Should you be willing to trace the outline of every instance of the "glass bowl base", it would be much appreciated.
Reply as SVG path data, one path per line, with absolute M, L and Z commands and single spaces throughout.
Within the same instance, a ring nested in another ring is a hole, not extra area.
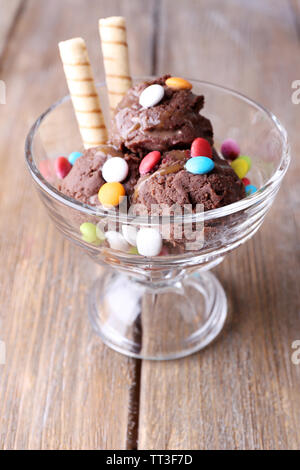
M 220 283 L 212 273 L 199 271 L 181 280 L 150 288 L 146 285 L 114 271 L 106 271 L 95 281 L 89 296 L 89 315 L 93 328 L 105 344 L 122 354 L 139 359 L 154 360 L 171 360 L 190 355 L 202 349 L 212 342 L 222 330 L 227 316 L 227 302 L 225 293 Z

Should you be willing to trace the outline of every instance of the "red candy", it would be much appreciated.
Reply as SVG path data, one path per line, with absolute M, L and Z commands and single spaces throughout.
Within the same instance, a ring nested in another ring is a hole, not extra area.
M 149 172 L 158 164 L 161 159 L 161 153 L 158 151 L 152 151 L 144 157 L 140 164 L 139 169 L 140 174 L 143 175 L 147 174 Z
M 247 178 L 242 178 L 242 181 L 245 186 L 252 184 L 251 183 L 249 179 Z
M 212 158 L 212 149 L 210 144 L 206 139 L 202 138 L 196 138 L 193 142 L 191 148 L 191 157 L 203 156 L 205 157 Z
M 62 156 L 60 157 L 58 157 L 55 161 L 55 168 L 56 174 L 59 179 L 61 179 L 65 178 L 68 174 L 72 167 L 71 163 L 68 160 L 68 159 Z

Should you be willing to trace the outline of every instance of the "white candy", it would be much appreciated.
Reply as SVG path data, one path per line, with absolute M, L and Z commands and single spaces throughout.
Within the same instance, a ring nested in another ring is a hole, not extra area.
M 145 256 L 150 257 L 159 255 L 162 249 L 162 239 L 161 235 L 158 230 L 151 228 L 141 228 L 137 235 L 137 247 L 139 254 Z
M 102 175 L 103 179 L 107 182 L 121 182 L 126 179 L 129 170 L 128 165 L 125 159 L 120 157 L 112 157 L 107 160 L 104 164 L 102 168 Z
M 128 251 L 129 247 L 129 245 L 121 233 L 114 231 L 109 231 L 105 233 L 106 238 L 111 248 L 116 250 L 123 251 Z
M 137 231 L 136 227 L 128 225 L 123 225 L 122 228 L 122 232 L 125 239 L 130 245 L 136 246 Z
M 139 102 L 142 107 L 147 108 L 154 106 L 160 102 L 164 96 L 164 89 L 161 85 L 155 84 L 153 84 L 148 87 L 142 91 L 139 98 Z

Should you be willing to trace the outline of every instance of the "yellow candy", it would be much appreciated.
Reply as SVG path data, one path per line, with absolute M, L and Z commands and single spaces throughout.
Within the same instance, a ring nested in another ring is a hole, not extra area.
M 244 160 L 248 163 L 248 171 L 250 170 L 252 166 L 252 162 L 250 157 L 245 155 L 240 155 L 242 156 L 238 157 Z
M 118 182 L 108 182 L 110 183 L 105 183 L 100 189 L 98 194 L 98 198 L 100 202 L 103 206 L 118 206 L 124 197 L 125 195 L 125 190 L 122 184 Z
M 192 89 L 192 84 L 188 81 L 180 77 L 171 77 L 166 80 L 165 84 L 169 87 L 173 89 L 179 90 L 180 89 Z
M 232 162 L 231 161 L 231 166 L 237 175 L 240 179 L 244 178 L 249 170 L 249 166 L 246 160 L 245 160 L 241 158 L 237 158 L 237 159 Z

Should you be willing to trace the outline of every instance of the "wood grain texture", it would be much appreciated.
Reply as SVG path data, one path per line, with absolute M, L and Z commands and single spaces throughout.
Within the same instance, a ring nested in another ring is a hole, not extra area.
M 0 58 L 2 54 L 8 39 L 16 20 L 17 16 L 21 9 L 24 0 L 0 0 Z
M 246 1 L 240 0 L 161 0 L 88 0 L 26 0 L 17 17 L 12 13 L 18 2 L 0 0 L 0 39 L 6 47 L 0 65 L 0 77 L 7 83 L 7 106 L 0 105 L 1 180 L 0 257 L 0 340 L 5 341 L 7 350 L 6 366 L 0 365 L 0 449 L 110 449 L 135 448 L 137 429 L 139 449 L 295 449 L 300 447 L 300 402 L 299 397 L 300 367 L 291 363 L 291 343 L 300 337 L 299 324 L 300 296 L 297 284 L 299 277 L 299 193 L 298 189 L 300 140 L 297 125 L 300 107 L 291 103 L 291 81 L 300 78 L 299 2 L 283 0 Z M 291 140 L 293 161 L 276 201 L 262 228 L 253 240 L 229 256 L 216 271 L 227 292 L 231 319 L 225 331 L 215 343 L 198 355 L 179 361 L 160 363 L 143 362 L 139 384 L 139 363 L 125 358 L 107 349 L 93 333 L 87 318 L 86 293 L 99 269 L 56 232 L 36 196 L 24 167 L 23 149 L 25 136 L 34 118 L 67 90 L 57 50 L 58 41 L 77 36 L 85 37 L 96 78 L 104 78 L 97 28 L 98 16 L 124 15 L 127 19 L 131 66 L 133 75 L 166 72 L 214 81 L 242 91 L 273 110 L 286 126 Z
M 31 0 L 25 4 L 6 49 L 5 60 L 1 64 L 1 78 L 7 83 L 7 105 L 0 107 L 1 177 L 0 195 L 1 199 L 0 242 L 1 258 L 1 312 L 0 339 L 6 343 L 6 365 L 0 367 L 0 449 L 118 449 L 132 446 L 135 423 L 132 423 L 137 363 L 107 349 L 92 332 L 87 316 L 86 293 L 97 273 L 97 267 L 56 232 L 36 196 L 24 165 L 24 140 L 33 119 L 67 91 L 57 47 L 58 40 L 81 35 L 86 39 L 98 79 L 103 78 L 96 20 L 102 15 L 123 14 L 127 15 L 131 37 L 134 32 L 139 36 L 141 49 L 132 48 L 133 69 L 135 73 L 151 71 L 151 53 L 142 54 L 142 49 L 150 48 L 151 36 L 151 1 L 145 9 L 146 18 L 137 24 L 132 17 L 132 8 L 141 13 L 141 6 L 138 1 L 128 3 L 124 6 L 122 2 L 89 1 L 87 9 L 85 2 L 76 0 L 54 0 L 50 2 Z M 142 29 L 147 33 L 143 42 Z
M 300 109 L 291 103 L 291 82 L 300 77 L 299 54 L 299 41 L 294 13 L 289 3 L 284 1 L 250 1 L 230 0 L 226 2 L 190 0 L 179 2 L 161 1 L 160 24 L 157 48 L 157 72 L 170 72 L 177 75 L 213 81 L 240 90 L 269 108 L 279 116 L 288 130 L 294 155 L 293 162 L 274 205 L 263 226 L 253 239 L 228 257 L 216 270 L 228 296 L 231 320 L 220 339 L 199 355 L 175 362 L 154 364 L 143 362 L 141 380 L 139 449 L 299 449 L 300 443 L 299 421 L 300 415 L 300 402 L 298 395 L 300 380 L 300 368 L 291 363 L 291 342 L 300 337 L 299 324 L 300 300 L 297 285 L 299 281 L 299 243 L 297 227 L 299 223 L 299 161 L 297 157 L 300 141 L 296 125 Z

